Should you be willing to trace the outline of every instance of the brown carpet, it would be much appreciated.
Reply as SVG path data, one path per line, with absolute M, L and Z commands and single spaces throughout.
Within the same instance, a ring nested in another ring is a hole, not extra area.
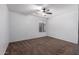
M 54 38 L 48 37 L 43 37 L 39 38 L 33 39 L 21 41 L 10 43 L 5 54 L 6 55 L 70 55 L 77 54 L 75 52 L 77 45 L 69 42 Z

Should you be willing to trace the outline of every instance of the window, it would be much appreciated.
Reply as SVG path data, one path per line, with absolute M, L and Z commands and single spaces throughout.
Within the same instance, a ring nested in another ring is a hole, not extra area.
M 39 23 L 39 32 L 45 32 L 45 23 Z

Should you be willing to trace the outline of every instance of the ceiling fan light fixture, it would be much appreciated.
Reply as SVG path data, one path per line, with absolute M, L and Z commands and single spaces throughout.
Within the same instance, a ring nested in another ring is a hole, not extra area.
M 48 8 L 46 8 L 42 6 L 37 6 L 36 8 L 35 6 L 34 15 L 42 17 L 48 17 L 52 15 L 52 11 Z

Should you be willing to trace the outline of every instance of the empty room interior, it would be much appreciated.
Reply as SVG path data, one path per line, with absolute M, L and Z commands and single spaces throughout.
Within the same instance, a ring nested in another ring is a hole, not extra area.
M 79 53 L 79 48 L 78 31 L 78 19 L 79 21 L 78 16 L 79 18 L 78 14 L 79 12 L 78 7 L 79 9 L 78 4 L 0 4 L 0 55 L 78 55 Z

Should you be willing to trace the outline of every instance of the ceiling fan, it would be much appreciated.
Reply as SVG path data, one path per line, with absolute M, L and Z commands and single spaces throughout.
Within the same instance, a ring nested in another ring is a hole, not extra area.
M 46 8 L 44 8 L 42 9 L 44 13 L 48 14 L 52 14 L 52 12 L 50 12 L 50 10 Z
M 45 5 L 40 5 L 42 6 L 36 5 L 32 5 L 33 9 L 32 7 L 33 13 L 33 15 L 42 17 L 46 17 L 46 18 L 50 17 L 53 13 L 52 14 L 52 9 L 50 9 L 46 6 L 49 6 L 47 4 Z

